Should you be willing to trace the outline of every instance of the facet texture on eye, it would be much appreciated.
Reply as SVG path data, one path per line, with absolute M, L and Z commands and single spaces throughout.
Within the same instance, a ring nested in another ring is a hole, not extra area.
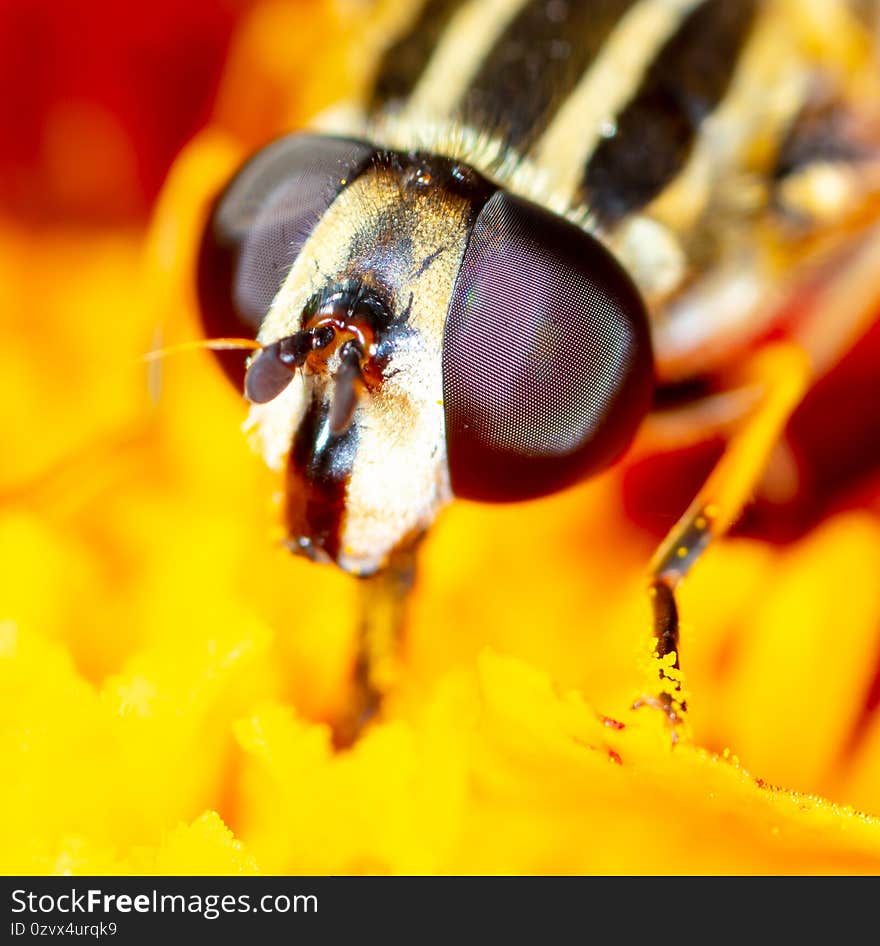
M 354 139 L 295 133 L 271 143 L 243 166 L 216 201 L 203 236 L 199 254 L 197 284 L 201 317 L 208 337 L 255 336 L 278 291 L 317 222 L 345 186 L 364 168 L 374 152 L 371 146 Z M 221 365 L 240 388 L 245 368 L 242 358 L 227 354 L 220 356 Z
M 608 252 L 589 234 L 535 205 L 500 190 L 486 205 L 475 224 L 455 287 L 444 334 L 443 378 L 449 464 L 453 493 L 463 497 L 493 501 L 526 499 L 556 490 L 607 466 L 626 448 L 649 404 L 653 382 L 653 365 L 644 307 L 636 288 Z

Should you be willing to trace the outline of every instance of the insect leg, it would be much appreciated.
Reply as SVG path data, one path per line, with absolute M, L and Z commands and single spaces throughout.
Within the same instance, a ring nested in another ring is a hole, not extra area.
M 339 748 L 351 745 L 381 708 L 383 700 L 395 683 L 398 671 L 399 649 L 406 618 L 408 601 L 415 580 L 416 564 L 416 547 L 397 552 L 385 569 L 372 576 L 359 579 L 359 605 L 358 650 L 354 667 L 352 692 L 346 716 L 334 727 L 334 743 Z
M 790 342 L 780 342 L 768 346 L 751 357 L 743 368 L 739 384 L 760 391 L 755 406 L 732 433 L 724 454 L 696 497 L 658 549 L 651 564 L 649 590 L 652 600 L 654 620 L 654 652 L 661 684 L 660 697 L 640 701 L 661 708 L 674 724 L 680 721 L 686 709 L 679 665 L 679 619 L 675 590 L 710 542 L 723 536 L 739 516 L 764 470 L 771 452 L 793 411 L 804 394 L 811 376 L 811 364 L 803 350 Z
M 816 375 L 828 372 L 873 324 L 880 310 L 880 281 L 877 276 L 880 271 L 880 223 L 865 235 L 858 249 L 846 260 L 825 287 L 804 318 L 794 329 L 794 338 L 810 355 L 814 363 Z M 877 216 L 880 220 L 880 197 L 877 201 Z

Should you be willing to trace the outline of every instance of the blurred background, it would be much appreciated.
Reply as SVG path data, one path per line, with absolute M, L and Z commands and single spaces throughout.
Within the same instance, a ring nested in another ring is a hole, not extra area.
M 377 841 L 370 806 L 387 789 L 381 820 L 407 787 L 375 780 L 369 766 L 329 782 L 265 770 L 258 724 L 264 704 L 282 706 L 308 721 L 330 720 L 344 707 L 353 649 L 354 588 L 344 576 L 291 559 L 274 544 L 276 483 L 240 435 L 245 409 L 208 354 L 174 356 L 152 371 L 139 358 L 157 345 L 199 337 L 180 234 L 146 234 L 174 158 L 204 128 L 241 155 L 351 93 L 364 76 L 358 45 L 373 42 L 384 3 L 319 0 L 159 0 L 135 7 L 96 0 L 1 0 L 0 11 L 0 443 L 0 651 L 15 658 L 3 665 L 2 750 L 15 774 L 1 809 L 12 870 L 112 869 L 124 853 L 210 808 L 269 870 L 369 870 L 510 864 L 520 869 L 578 867 L 546 842 L 511 853 L 504 817 L 480 823 L 498 858 L 423 852 L 412 861 Z M 785 490 L 766 485 L 731 541 L 709 553 L 683 591 L 684 647 L 697 741 L 717 753 L 730 747 L 750 770 L 772 782 L 880 813 L 880 332 L 876 327 L 808 399 L 788 429 Z M 688 503 L 720 452 L 720 443 L 708 442 L 674 453 L 636 456 L 600 481 L 545 501 L 497 510 L 457 503 L 441 520 L 427 545 L 405 653 L 406 671 L 388 712 L 416 727 L 435 712 L 432 695 L 450 673 L 471 666 L 486 647 L 523 660 L 608 714 L 625 714 L 641 683 L 638 658 L 648 625 L 643 572 L 654 546 Z M 304 797 L 324 792 L 339 814 L 341 841 L 319 856 Z M 163 200 L 186 219 L 186 186 L 171 184 Z M 281 802 L 301 816 L 281 829 L 265 813 Z M 53 773 L 60 765 L 70 784 L 60 793 Z M 171 284 L 156 294 L 157 271 Z M 527 802 L 540 825 L 541 801 Z M 193 853 L 198 871 L 210 858 Z
M 0 196 L 6 212 L 34 223 L 82 222 L 94 225 L 143 224 L 176 152 L 209 118 L 235 25 L 251 5 L 245 0 L 195 0 L 182 6 L 161 0 L 134 12 L 113 3 L 64 0 L 47 5 L 5 0 L 0 8 L 0 80 L 6 92 L 0 107 L 2 146 Z

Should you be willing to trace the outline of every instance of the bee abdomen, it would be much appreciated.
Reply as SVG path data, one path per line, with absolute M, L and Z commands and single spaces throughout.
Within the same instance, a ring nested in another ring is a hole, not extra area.
M 637 0 L 597 0 L 591 3 L 532 0 L 523 5 L 481 64 L 457 109 L 456 117 L 465 124 L 481 128 L 501 138 L 509 145 L 523 152 L 535 142 L 596 56 L 621 18 Z

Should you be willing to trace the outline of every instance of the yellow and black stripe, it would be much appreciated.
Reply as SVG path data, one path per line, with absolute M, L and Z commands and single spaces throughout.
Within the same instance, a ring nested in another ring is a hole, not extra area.
M 648 204 L 680 172 L 691 153 L 703 122 L 721 102 L 728 88 L 756 12 L 757 0 L 705 0 L 688 12 L 648 66 L 634 96 L 614 120 L 614 133 L 603 139 L 585 165 L 578 200 L 589 205 L 604 224 L 612 224 Z
M 787 0 L 426 0 L 378 64 L 367 129 L 376 140 L 393 148 L 435 151 L 467 162 L 506 188 L 566 216 L 598 235 L 616 254 L 644 293 L 656 331 L 655 343 L 661 370 L 677 376 L 693 368 L 690 350 L 705 349 L 703 333 L 693 328 L 698 308 L 708 328 L 752 320 L 752 311 L 793 266 L 800 242 L 753 251 L 756 230 L 776 226 L 787 156 L 809 150 L 800 143 L 802 128 L 815 139 L 815 132 L 798 121 L 820 89 L 834 98 L 863 64 L 864 31 L 849 0 L 817 0 L 809 5 Z M 853 149 L 837 129 L 824 129 L 822 141 L 809 141 L 816 163 L 831 155 L 852 163 Z
M 408 116 L 414 121 L 447 121 L 453 136 L 460 127 L 503 144 L 510 165 L 527 158 L 556 172 L 576 162 L 570 204 L 587 203 L 603 218 L 614 222 L 659 194 L 683 166 L 705 119 L 724 99 L 760 4 L 754 0 L 466 0 L 426 0 L 407 31 L 390 46 L 379 65 L 370 104 L 374 112 Z

